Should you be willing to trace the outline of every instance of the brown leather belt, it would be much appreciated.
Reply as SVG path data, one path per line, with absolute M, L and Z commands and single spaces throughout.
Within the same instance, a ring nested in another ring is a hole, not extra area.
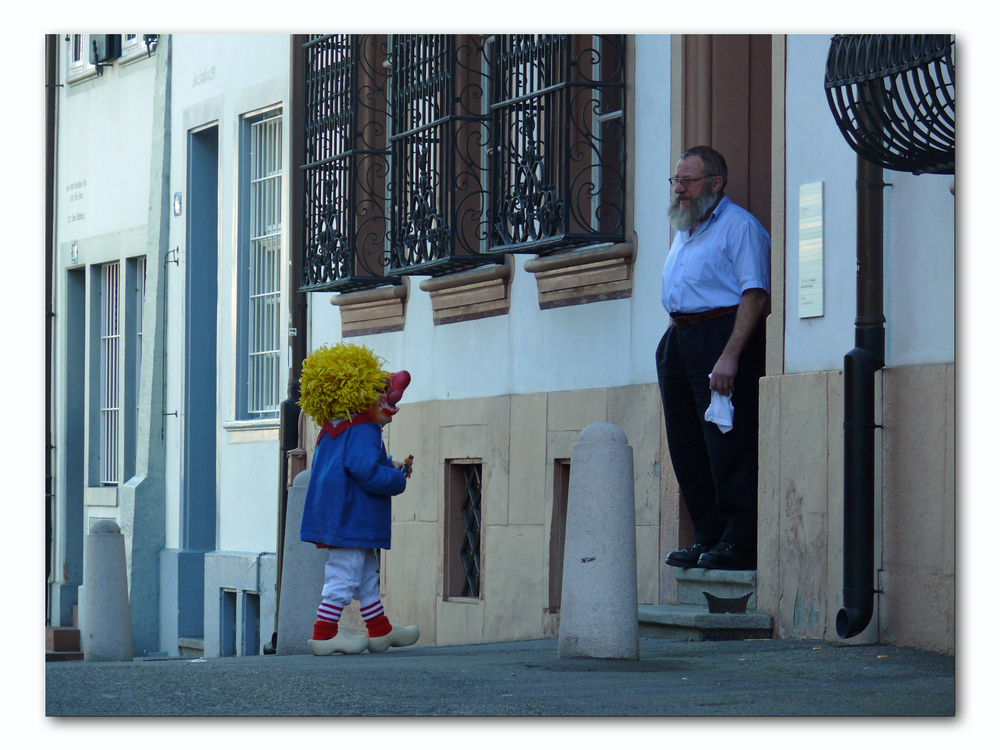
M 688 314 L 680 313 L 670 313 L 671 322 L 679 328 L 685 328 L 697 323 L 701 322 L 733 313 L 738 309 L 738 305 L 728 307 L 718 308 L 699 313 Z

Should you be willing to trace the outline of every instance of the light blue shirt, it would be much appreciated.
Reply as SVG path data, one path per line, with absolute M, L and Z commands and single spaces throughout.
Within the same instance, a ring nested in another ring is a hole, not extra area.
M 756 218 L 724 196 L 709 218 L 697 226 L 693 235 L 686 231 L 677 231 L 663 268 L 661 295 L 662 304 L 668 313 L 698 313 L 713 309 L 738 305 L 744 291 L 758 287 L 770 294 L 770 239 L 768 233 Z

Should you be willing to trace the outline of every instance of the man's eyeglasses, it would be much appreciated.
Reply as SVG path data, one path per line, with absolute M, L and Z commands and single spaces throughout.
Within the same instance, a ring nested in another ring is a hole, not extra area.
M 669 182 L 673 188 L 678 184 L 682 185 L 686 189 L 688 189 L 692 183 L 711 177 L 718 176 L 716 173 L 695 178 L 675 177 L 669 178 Z

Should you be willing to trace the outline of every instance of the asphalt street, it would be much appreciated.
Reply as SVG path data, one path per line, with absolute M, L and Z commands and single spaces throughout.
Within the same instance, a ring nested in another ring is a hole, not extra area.
M 790 640 L 691 642 L 645 637 L 640 640 L 640 660 L 558 659 L 557 639 L 476 645 L 393 649 L 385 653 L 315 657 L 310 655 L 213 658 L 137 659 L 132 662 L 49 662 L 45 668 L 45 714 L 50 717 L 136 716 L 245 717 L 251 716 L 560 717 L 860 717 L 952 717 L 956 711 L 955 657 L 906 648 Z

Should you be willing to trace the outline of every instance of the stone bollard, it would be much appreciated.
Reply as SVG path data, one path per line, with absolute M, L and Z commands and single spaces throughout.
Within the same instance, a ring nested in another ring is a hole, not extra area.
M 572 450 L 565 539 L 565 550 L 558 649 L 558 658 L 583 657 L 639 660 L 635 517 L 632 450 L 623 431 L 613 424 L 597 423 L 584 428 Z
M 131 621 L 127 583 L 124 539 L 117 524 L 113 521 L 105 519 L 94 522 L 85 540 L 81 635 L 82 648 L 85 661 L 133 661 L 133 652 Z
M 325 574 L 325 565 L 330 551 L 317 548 L 312 543 L 305 543 L 300 540 L 300 528 L 311 471 L 307 469 L 297 475 L 288 493 L 283 551 L 280 597 L 278 619 L 277 655 L 309 654 L 307 640 L 311 638 L 317 610 L 321 598 Z

